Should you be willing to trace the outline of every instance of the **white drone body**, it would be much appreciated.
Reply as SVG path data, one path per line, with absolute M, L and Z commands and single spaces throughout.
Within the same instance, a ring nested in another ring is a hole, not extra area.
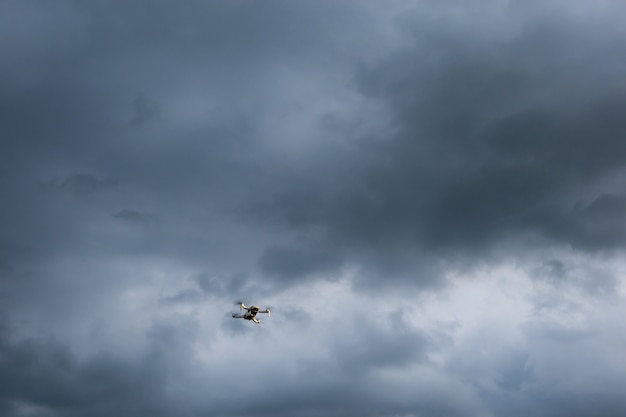
M 242 314 L 232 314 L 232 318 L 241 318 L 252 321 L 257 324 L 259 324 L 260 320 L 256 318 L 257 313 L 266 313 L 270 318 L 270 310 L 271 309 L 267 308 L 262 312 L 259 306 L 251 306 L 247 307 L 243 302 L 238 302 L 241 311 L 246 310 L 246 313 Z

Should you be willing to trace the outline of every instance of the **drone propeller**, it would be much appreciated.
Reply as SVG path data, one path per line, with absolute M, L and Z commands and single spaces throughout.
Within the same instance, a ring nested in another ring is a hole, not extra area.
M 246 304 L 242 301 L 236 301 L 234 304 L 240 307 L 240 310 L 243 310 L 245 305 Z M 266 313 L 270 318 L 270 310 L 274 307 L 268 306 L 270 307 L 265 307 L 267 308 L 263 311 L 261 311 L 259 312 Z

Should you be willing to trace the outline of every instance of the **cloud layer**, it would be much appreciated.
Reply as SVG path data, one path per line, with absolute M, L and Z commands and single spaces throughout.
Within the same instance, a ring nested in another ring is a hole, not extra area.
M 458 1 L 306 2 L 272 1 L 172 2 L 3 2 L 0 15 L 0 145 L 0 411 L 3 416 L 311 416 L 619 416 L 626 408 L 620 387 L 624 385 L 624 247 L 626 243 L 626 103 L 623 8 L 619 2 Z M 230 318 L 236 300 L 272 307 L 272 316 L 258 325 Z

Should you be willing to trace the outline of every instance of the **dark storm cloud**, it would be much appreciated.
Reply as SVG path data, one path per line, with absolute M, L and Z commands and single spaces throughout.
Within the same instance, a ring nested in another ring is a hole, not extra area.
M 259 264 L 263 272 L 272 275 L 278 276 L 278 278 L 285 281 L 299 277 L 304 277 L 313 272 L 331 274 L 336 271 L 341 267 L 342 258 L 338 252 L 328 245 L 321 245 L 317 248 L 310 248 L 305 245 L 293 245 L 292 247 L 272 246 L 267 248 L 262 256 L 259 260 Z
M 260 127 L 268 117 L 284 117 L 269 113 L 272 107 L 292 105 L 281 98 L 284 69 L 316 72 L 348 46 L 335 35 L 358 33 L 359 29 L 342 25 L 345 16 L 366 18 L 367 13 L 331 2 L 316 6 L 286 2 L 208 4 L 196 1 L 179 8 L 165 2 L 154 2 L 148 10 L 134 2 L 112 5 L 104 1 L 86 5 L 67 1 L 56 8 L 38 8 L 29 4 L 7 3 L 7 15 L 23 20 L 19 26 L 3 25 L 14 59 L 4 60 L 3 85 L 22 85 L 0 99 L 3 151 L 1 156 L 3 175 L 2 197 L 8 208 L 7 221 L 5 239 L 23 241 L 31 252 L 64 251 L 75 241 L 74 249 L 88 241 L 115 247 L 93 235 L 91 225 L 101 222 L 103 211 L 117 220 L 143 220 L 146 213 L 156 213 L 168 226 L 144 236 L 134 235 L 136 241 L 169 253 L 164 257 L 194 256 L 200 270 L 216 266 L 206 256 L 207 235 L 230 256 L 218 256 L 219 262 L 243 252 L 250 268 L 256 268 L 255 258 L 261 240 L 250 239 L 227 246 L 224 241 L 235 235 L 224 223 L 241 223 L 239 218 L 225 220 L 227 212 L 236 212 L 242 202 L 273 192 L 288 175 L 278 167 L 280 157 L 268 155 Z M 54 196 L 42 196 L 32 186 L 36 181 L 87 199 L 70 202 Z M 193 216 L 197 238 L 177 232 Z M 110 231 L 126 244 L 131 232 L 112 227 Z M 40 71 L 29 75 L 20 67 L 40 67 Z M 55 245 L 61 235 L 67 245 Z
M 172 406 L 167 398 L 168 383 L 176 379 L 180 383 L 187 383 L 180 378 L 191 363 L 189 349 L 196 337 L 197 329 L 189 316 L 154 323 L 146 336 L 150 343 L 141 354 L 140 360 L 133 360 L 103 352 L 86 359 L 80 359 L 64 344 L 52 339 L 34 338 L 15 342 L 5 321 L 0 336 L 0 368 L 3 378 L 0 388 L 1 407 L 4 415 L 10 417 L 23 415 L 28 409 L 35 410 L 36 415 L 88 416 L 125 415 L 129 413 L 136 416 L 153 415 L 171 415 Z M 180 403 L 178 410 L 188 407 Z
M 207 415 L 364 416 L 594 415 L 594 409 L 608 415 L 623 407 L 620 369 L 601 362 L 621 346 L 615 318 L 595 317 L 596 333 L 547 325 L 540 320 L 562 311 L 579 320 L 584 304 L 619 300 L 619 275 L 608 269 L 576 266 L 584 262 L 548 253 L 532 284 L 543 289 L 529 295 L 533 322 L 514 345 L 493 335 L 520 323 L 494 329 L 469 314 L 457 328 L 422 329 L 428 315 L 386 314 L 376 307 L 396 308 L 385 295 L 399 293 L 407 306 L 426 288 L 444 303 L 444 287 L 463 266 L 487 265 L 500 254 L 523 257 L 527 251 L 572 245 L 576 255 L 618 253 L 626 241 L 623 223 L 626 201 L 621 176 L 626 168 L 625 135 L 624 36 L 610 16 L 621 16 L 620 6 L 611 2 L 596 20 L 568 14 L 570 3 L 547 7 L 540 2 L 486 2 L 497 11 L 470 10 L 481 2 L 300 2 L 270 0 L 215 2 L 3 2 L 0 11 L 0 205 L 0 301 L 11 320 L 0 321 L 0 414 L 15 417 Z M 237 299 L 261 304 L 279 296 L 291 298 L 260 326 L 230 318 Z M 480 337 L 466 343 L 462 335 L 475 331 Z
M 148 224 L 158 223 L 158 216 L 148 213 L 143 213 L 136 210 L 130 209 L 122 209 L 114 214 L 113 217 L 120 220 L 131 222 L 131 223 Z
M 80 195 L 89 194 L 108 189 L 116 186 L 118 182 L 114 179 L 102 179 L 90 174 L 81 173 L 72 175 L 67 178 L 60 183 L 55 185 L 60 189 L 66 189 L 76 195 Z
M 626 167 L 626 91 L 622 85 L 624 59 L 612 53 L 624 41 L 609 27 L 604 31 L 584 22 L 571 23 L 558 20 L 523 26 L 518 33 L 503 39 L 464 38 L 452 28 L 434 27 L 423 21 L 415 21 L 414 45 L 394 54 L 380 64 L 362 67 L 358 79 L 363 94 L 388 103 L 392 111 L 392 124 L 397 133 L 391 137 L 359 140 L 358 145 L 338 158 L 342 165 L 327 173 L 328 181 L 322 186 L 299 185 L 274 199 L 274 208 L 294 230 L 314 236 L 327 235 L 308 247 L 332 243 L 345 249 L 338 254 L 343 260 L 370 254 L 368 248 L 393 257 L 398 246 L 413 247 L 414 257 L 437 255 L 446 258 L 493 249 L 497 243 L 537 235 L 559 245 L 571 245 L 582 250 L 603 250 L 623 247 L 626 235 L 619 224 L 625 213 L 619 188 L 602 193 L 603 183 L 619 178 Z M 261 260 L 272 259 L 278 276 L 298 273 L 289 266 L 293 256 L 285 247 L 282 264 L 276 248 L 270 248 Z M 323 273 L 329 257 L 319 258 L 319 273 Z
M 133 116 L 130 122 L 129 121 L 130 125 L 139 125 L 147 122 L 154 118 L 158 113 L 158 104 L 150 99 L 143 96 L 137 96 L 133 101 Z
M 540 220 L 545 222 L 544 230 L 546 234 L 557 239 L 565 240 L 577 247 L 588 250 L 595 250 L 616 247 L 622 247 L 626 241 L 626 231 L 623 225 L 623 220 L 626 213 L 626 199 L 624 195 L 607 194 L 603 193 L 587 204 L 579 202 L 567 211 L 561 210 L 540 213 Z
M 13 342 L 9 339 L 7 334 L 3 334 L 0 347 L 3 359 L 0 366 L 4 377 L 1 388 L 3 415 L 12 416 L 22 415 L 24 409 L 31 407 L 37 410 L 37 415 L 77 415 L 91 415 L 96 416 L 128 412 L 131 408 L 140 413 L 159 413 L 163 412 L 154 400 L 162 395 L 164 376 L 161 372 L 152 369 L 149 361 L 142 367 L 129 366 L 122 360 L 105 356 L 97 357 L 83 363 L 79 362 L 68 348 L 54 341 L 37 339 Z
M 7 263 L 1 260 L 0 261 L 0 271 L 5 272 L 9 272 L 13 270 L 13 268 Z

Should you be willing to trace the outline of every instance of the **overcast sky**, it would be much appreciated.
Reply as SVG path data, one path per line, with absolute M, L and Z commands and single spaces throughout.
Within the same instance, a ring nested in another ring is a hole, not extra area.
M 622 1 L 408 0 L 56 1 L 0 0 L 0 415 L 7 417 L 281 416 L 290 417 L 544 417 L 623 416 L 626 412 L 626 287 L 626 7 Z M 259 325 L 231 318 L 237 300 L 274 309 Z

